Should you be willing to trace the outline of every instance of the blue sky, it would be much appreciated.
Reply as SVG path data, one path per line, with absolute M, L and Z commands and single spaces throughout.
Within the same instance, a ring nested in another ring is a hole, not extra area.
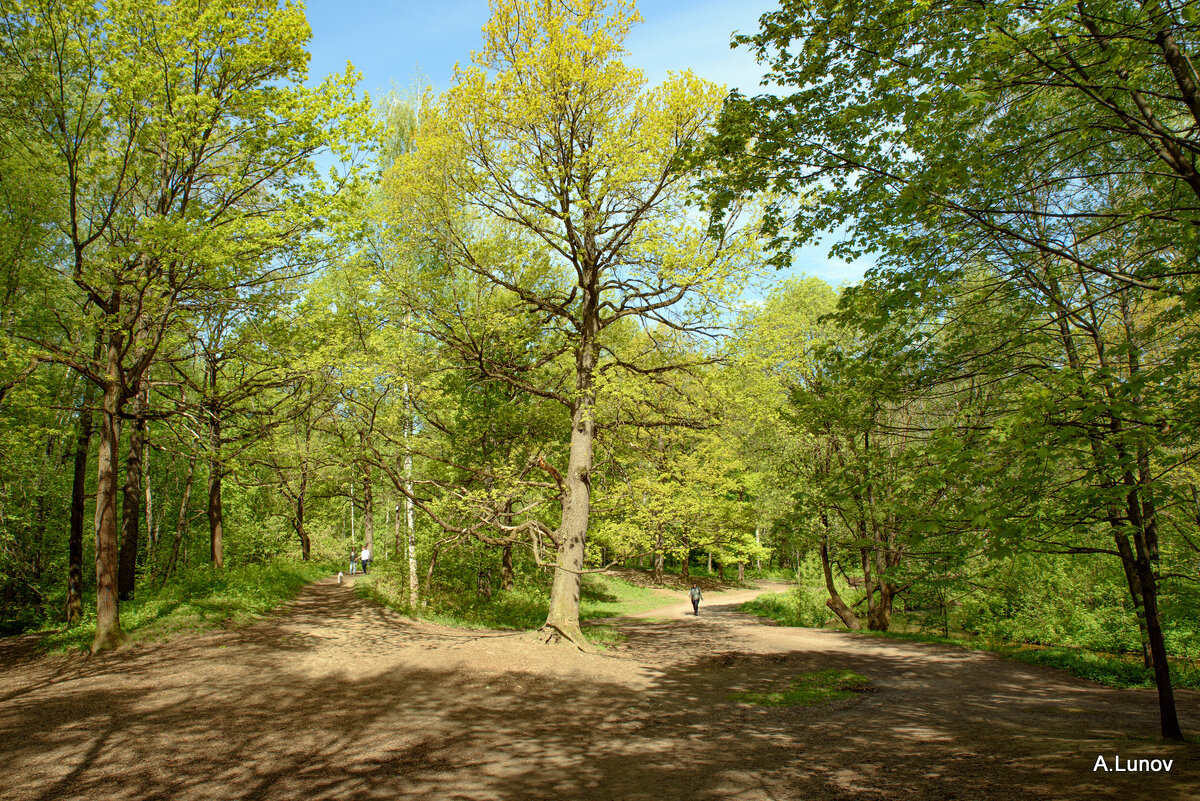
M 362 88 L 376 96 L 394 85 L 404 90 L 423 81 L 441 89 L 449 87 L 455 62 L 468 63 L 471 51 L 481 47 L 480 29 L 488 17 L 488 0 L 340 0 L 307 0 L 307 14 L 312 31 L 310 75 L 315 78 L 343 70 L 348 60 L 363 74 Z M 661 81 L 668 71 L 690 69 L 702 77 L 752 95 L 756 90 L 763 71 L 744 49 L 729 49 L 731 32 L 755 32 L 760 14 L 779 7 L 769 0 L 643 0 L 637 5 L 644 22 L 634 29 L 627 41 L 627 62 L 643 70 L 651 84 Z M 794 272 L 818 276 L 834 285 L 861 279 L 863 267 L 827 258 L 827 246 L 806 248 L 796 254 Z

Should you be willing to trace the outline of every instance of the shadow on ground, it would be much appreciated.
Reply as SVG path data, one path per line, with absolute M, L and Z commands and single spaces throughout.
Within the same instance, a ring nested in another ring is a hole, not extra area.
M 948 648 L 762 626 L 718 604 L 705 608 L 700 619 L 625 622 L 626 643 L 606 661 L 592 656 L 582 671 L 571 656 L 548 668 L 537 643 L 507 634 L 457 631 L 415 623 L 330 583 L 310 589 L 285 615 L 241 631 L 218 633 L 101 657 L 28 660 L 0 668 L 0 744 L 1 798 L 25 801 L 81 799 L 638 799 L 837 799 L 1199 798 L 1197 747 L 1164 745 L 1147 737 L 1157 729 L 1153 706 L 1140 696 L 1093 687 L 1049 671 Z M 758 708 L 729 701 L 731 691 L 767 688 L 799 671 L 846 666 L 875 680 L 874 692 L 815 709 Z M 1171 775 L 1133 776 L 1091 772 L 1097 753 L 1175 759 Z

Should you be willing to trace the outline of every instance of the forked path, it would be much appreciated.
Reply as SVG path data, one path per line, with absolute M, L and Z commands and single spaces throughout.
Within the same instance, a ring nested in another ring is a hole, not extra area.
M 686 600 L 618 622 L 628 640 L 603 656 L 542 645 L 528 635 L 455 630 L 413 621 L 355 596 L 351 588 L 328 580 L 309 587 L 287 611 L 245 629 L 190 637 L 98 657 L 7 658 L 0 669 L 0 800 L 117 799 L 545 799 L 807 799 L 963 799 L 1200 799 L 1200 747 L 1158 743 L 1155 696 L 1147 691 L 1112 691 L 1051 671 L 952 648 L 873 639 L 838 632 L 774 627 L 734 611 L 752 592 L 710 595 L 695 618 Z M 794 672 L 845 666 L 873 679 L 874 692 L 818 708 L 760 708 L 735 703 L 730 692 L 776 686 Z M 1092 771 L 1098 756 L 1172 760 L 1171 772 L 1151 775 Z M 1200 732 L 1196 692 L 1178 694 L 1185 729 Z

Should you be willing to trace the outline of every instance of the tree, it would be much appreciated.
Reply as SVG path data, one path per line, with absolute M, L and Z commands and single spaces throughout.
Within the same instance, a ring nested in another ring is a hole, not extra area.
M 62 311 L 65 331 L 83 330 L 82 311 L 94 308 L 103 343 L 99 360 L 90 358 L 92 341 L 86 336 L 68 346 L 38 338 L 43 359 L 71 365 L 100 388 L 96 541 L 98 613 L 94 650 L 110 648 L 121 640 L 116 591 L 118 425 L 128 401 L 137 395 L 166 335 L 190 306 L 213 300 L 255 275 L 269 274 L 273 253 L 316 225 L 329 208 L 318 200 L 325 190 L 312 167 L 311 155 L 328 146 L 343 154 L 364 110 L 351 99 L 352 74 L 303 88 L 308 30 L 300 8 L 272 3 L 221 6 L 190 0 L 165 4 L 140 0 L 97 5 L 72 0 L 38 3 L 9 0 L 3 18 L 4 57 L 19 76 L 28 128 L 37 132 L 25 154 L 59 189 L 68 207 L 59 231 L 70 255 L 60 272 L 78 292 L 73 314 Z
M 1044 340 L 1057 335 L 1064 368 L 1036 361 L 1019 335 L 999 345 L 1018 358 L 1018 370 L 1034 369 L 1077 388 L 1056 395 L 1072 399 L 1058 431 L 1084 435 L 1093 465 L 1072 483 L 1107 513 L 1113 553 L 1139 577 L 1129 588 L 1142 613 L 1153 657 L 1164 737 L 1180 738 L 1162 636 L 1155 618 L 1160 500 L 1173 494 L 1165 471 L 1150 466 L 1162 433 L 1182 417 L 1179 402 L 1151 389 L 1189 377 L 1196 347 L 1186 336 L 1175 338 L 1175 352 L 1149 368 L 1146 347 L 1157 324 L 1173 328 L 1196 293 L 1196 212 L 1200 186 L 1195 173 L 1200 97 L 1186 47 L 1196 29 L 1195 14 L 1170 10 L 1157 2 L 975 3 L 958 0 L 919 5 L 884 0 L 851 6 L 796 0 L 765 16 L 759 34 L 738 38 L 772 66 L 769 77 L 791 88 L 788 96 L 730 97 L 714 147 L 728 159 L 724 190 L 736 195 L 751 187 L 805 195 L 808 203 L 775 206 L 768 218 L 781 264 L 788 258 L 785 244 L 846 223 L 851 235 L 836 248 L 845 255 L 875 250 L 895 273 L 877 277 L 890 291 L 880 317 L 925 305 L 924 296 L 983 274 L 991 298 L 1036 299 L 1043 305 L 1026 319 Z M 1121 306 L 1157 310 L 1126 317 L 1128 336 L 1112 342 L 1121 325 L 1106 325 Z M 949 361 L 950 382 L 963 386 L 977 364 Z M 1089 526 L 1083 539 L 1066 542 L 1072 550 L 1095 548 Z M 1080 360 L 1068 353 L 1089 339 L 1095 350 Z M 1173 299 L 1143 307 L 1143 292 Z
M 412 247 L 427 253 L 425 264 L 450 264 L 502 288 L 552 335 L 533 361 L 540 371 L 567 355 L 569 366 L 548 382 L 534 382 L 526 360 L 497 357 L 479 339 L 466 340 L 463 356 L 489 378 L 561 404 L 570 413 L 570 442 L 566 470 L 546 470 L 561 482 L 561 521 L 549 535 L 559 548 L 545 633 L 581 643 L 578 623 L 579 593 L 591 507 L 598 376 L 611 370 L 637 372 L 637 365 L 618 358 L 604 345 L 607 329 L 626 318 L 652 321 L 686 333 L 702 330 L 747 267 L 751 239 L 723 234 L 712 236 L 692 205 L 691 187 L 699 173 L 686 168 L 684 157 L 714 121 L 722 91 L 688 73 L 674 75 L 658 88 L 646 91 L 641 74 L 619 62 L 622 41 L 638 18 L 629 1 L 579 0 L 557 3 L 496 0 L 472 65 L 455 73 L 455 86 L 421 112 L 414 153 L 400 158 L 389 175 L 394 211 Z M 666 372 L 682 365 L 664 365 L 655 372 Z

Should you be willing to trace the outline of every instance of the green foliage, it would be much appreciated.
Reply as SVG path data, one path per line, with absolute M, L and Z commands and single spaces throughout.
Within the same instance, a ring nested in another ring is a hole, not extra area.
M 826 596 L 824 588 L 816 589 L 800 587 L 784 593 L 768 593 L 742 605 L 740 611 L 769 618 L 784 626 L 805 627 L 821 627 L 834 616 L 824 602 Z
M 1030 649 L 1009 646 L 997 648 L 997 652 L 1017 660 L 1064 670 L 1078 677 L 1109 686 L 1120 688 L 1151 688 L 1155 686 L 1153 671 L 1136 658 L 1086 650 L 1061 647 Z M 1194 663 L 1172 662 L 1172 683 L 1175 687 L 1196 689 L 1200 687 L 1200 668 Z
M 1111 560 L 1083 556 L 1065 557 L 1031 554 L 1024 554 L 1000 561 L 984 579 L 989 587 L 966 593 L 955 615 L 961 614 L 961 628 L 966 632 L 1002 641 L 1081 648 L 1118 653 L 1140 652 L 1140 639 L 1136 618 L 1129 607 L 1120 567 Z
M 1058 646 L 1040 647 L 978 637 L 955 635 L 950 636 L 890 631 L 886 632 L 859 632 L 864 635 L 909 641 L 951 645 L 973 650 L 983 650 L 1020 661 L 1064 670 L 1078 677 L 1116 688 L 1150 688 L 1155 686 L 1153 671 L 1143 665 L 1139 657 Z M 1200 688 L 1200 665 L 1194 660 L 1180 660 L 1171 661 L 1172 684 L 1177 687 L 1195 689 Z
M 767 693 L 743 692 L 733 694 L 731 698 L 739 702 L 763 706 L 815 706 L 837 700 L 845 699 L 870 690 L 872 680 L 846 669 L 831 668 L 798 675 L 792 678 L 789 686 L 785 689 Z
M 385 605 L 418 617 L 447 625 L 480 628 L 536 630 L 545 622 L 549 604 L 549 576 L 543 572 L 518 572 L 511 591 L 493 587 L 490 596 L 478 593 L 478 561 L 448 559 L 439 563 L 439 579 L 434 588 L 427 592 L 418 610 L 407 607 L 407 567 L 396 560 L 375 565 L 365 581 L 356 581 L 356 591 Z M 637 612 L 668 604 L 672 601 L 652 589 L 636 586 L 614 575 L 586 574 L 581 585 L 580 620 L 593 620 Z M 495 574 L 488 581 L 495 582 Z
M 290 562 L 276 559 L 268 564 L 254 564 L 217 570 L 208 565 L 201 565 L 173 576 L 163 587 L 143 585 L 133 600 L 122 605 L 122 625 L 131 640 L 160 640 L 176 634 L 245 625 L 265 615 L 293 598 L 307 584 L 330 573 L 330 566 L 307 562 Z M 87 614 L 81 624 L 52 632 L 42 642 L 42 648 L 53 651 L 81 650 L 91 645 L 93 611 Z

